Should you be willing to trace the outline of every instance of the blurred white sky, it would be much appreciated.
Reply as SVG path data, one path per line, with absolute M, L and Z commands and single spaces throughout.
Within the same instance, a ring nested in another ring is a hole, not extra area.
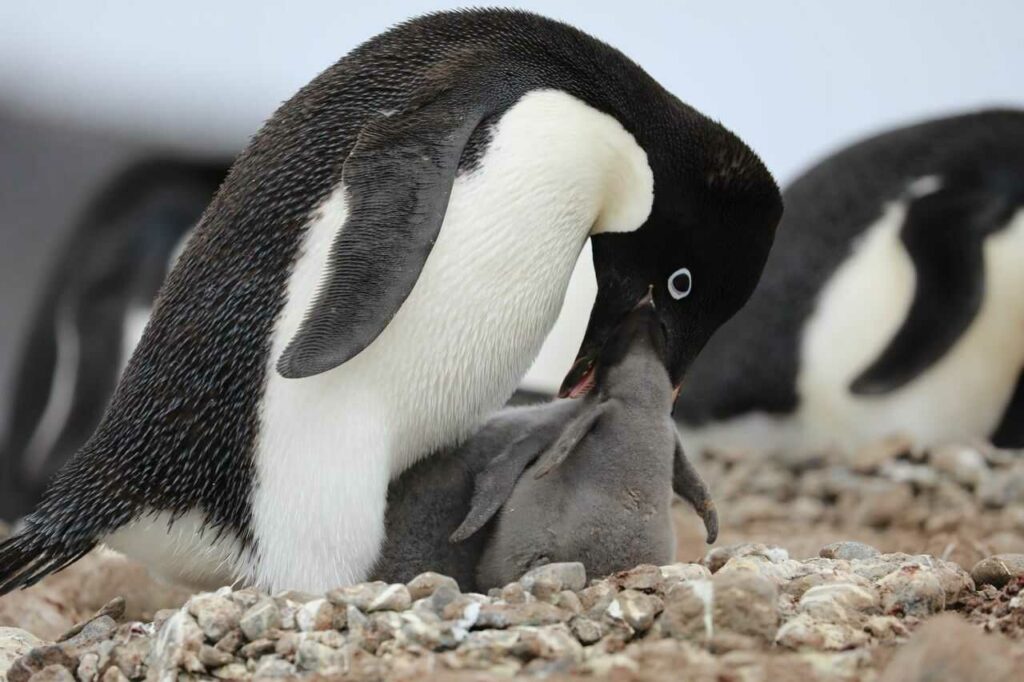
M 558 0 L 549 2 L 507 2 L 573 23 L 626 52 L 683 100 L 729 126 L 760 154 L 782 183 L 819 156 L 865 133 L 915 119 L 991 104 L 1024 105 L 1024 3 L 1020 0 L 957 1 L 949 0 L 862 0 L 855 2 L 796 0 L 686 0 L 682 2 Z M 180 0 L 171 4 L 92 0 L 40 3 L 6 0 L 0 6 L 0 99 L 32 115 L 74 120 L 159 139 L 163 143 L 200 150 L 236 150 L 282 100 L 361 41 L 407 17 L 460 4 L 411 0 L 255 2 L 251 0 Z M 585 322 L 593 287 L 585 273 L 574 285 L 570 298 L 571 319 L 562 322 L 528 380 L 530 385 L 553 385 L 567 368 Z

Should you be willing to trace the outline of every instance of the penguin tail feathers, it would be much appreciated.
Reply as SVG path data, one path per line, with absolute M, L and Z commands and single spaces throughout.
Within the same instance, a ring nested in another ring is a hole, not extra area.
M 33 585 L 48 575 L 61 570 L 85 555 L 94 547 L 96 543 L 80 543 L 72 548 L 56 546 L 47 540 L 45 536 L 30 526 L 20 533 L 11 537 L 0 543 L 0 596 L 19 588 L 25 588 Z

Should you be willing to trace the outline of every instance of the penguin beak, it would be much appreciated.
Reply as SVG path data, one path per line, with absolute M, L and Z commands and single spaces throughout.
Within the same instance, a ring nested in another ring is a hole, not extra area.
M 577 398 L 585 396 L 595 387 L 597 362 L 604 340 L 596 344 L 588 344 L 586 339 L 580 353 L 564 379 L 558 394 L 559 398 Z M 654 309 L 653 292 L 653 287 L 649 287 L 644 296 L 636 303 L 631 312 L 646 306 Z
M 564 379 L 558 394 L 559 398 L 578 398 L 586 395 L 595 387 L 596 355 L 596 348 L 593 352 L 582 354 L 578 357 Z

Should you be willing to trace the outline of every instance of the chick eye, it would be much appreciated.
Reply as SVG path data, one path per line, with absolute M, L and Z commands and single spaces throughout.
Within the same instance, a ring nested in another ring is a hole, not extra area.
M 673 299 L 678 300 L 686 297 L 691 293 L 693 284 L 692 275 L 688 268 L 680 268 L 674 272 L 669 276 L 667 284 L 669 292 Z

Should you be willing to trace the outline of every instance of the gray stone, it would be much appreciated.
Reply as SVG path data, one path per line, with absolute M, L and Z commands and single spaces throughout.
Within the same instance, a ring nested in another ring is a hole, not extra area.
M 617 589 L 607 581 L 601 581 L 579 592 L 579 595 L 584 613 L 593 618 L 600 619 L 611 602 L 617 593 Z
M 858 493 L 859 502 L 852 514 L 855 524 L 876 528 L 884 528 L 898 523 L 904 520 L 913 502 L 913 492 L 910 484 L 880 479 L 866 479 Z
M 240 648 L 238 652 L 241 657 L 248 659 L 255 659 L 275 651 L 276 645 L 273 640 L 264 638 L 253 641 Z
M 150 657 L 150 668 L 158 677 L 172 672 L 179 668 L 189 672 L 200 672 L 205 670 L 198 657 L 204 642 L 204 634 L 196 622 L 185 609 L 181 609 L 163 624 L 154 641 Z
M 964 445 L 950 444 L 933 448 L 929 454 L 929 462 L 936 470 L 944 473 L 960 484 L 976 490 L 990 471 L 983 455 L 975 449 Z
M 517 626 L 538 626 L 566 622 L 572 618 L 573 613 L 546 602 L 534 601 L 521 604 L 482 604 L 479 611 L 476 626 L 484 628 L 493 628 L 500 629 Z
M 626 589 L 618 594 L 606 610 L 606 616 L 613 621 L 621 621 L 627 624 L 638 633 L 646 632 L 653 625 L 655 617 L 663 610 L 663 601 L 657 597 L 632 589 Z
M 868 615 L 877 614 L 880 608 L 880 597 L 873 587 L 841 582 L 833 582 L 812 587 L 805 591 L 798 604 L 799 610 L 819 621 L 830 623 L 859 623 Z
M 711 579 L 683 581 L 674 585 L 666 592 L 662 614 L 658 619 L 656 628 L 661 636 L 679 639 L 692 639 L 709 642 L 714 635 L 715 626 L 714 619 L 714 591 Z
M 629 589 L 643 591 L 655 591 L 662 587 L 664 581 L 664 577 L 659 566 L 642 564 L 632 569 L 615 574 L 611 579 L 622 589 Z
M 232 663 L 215 669 L 211 672 L 215 678 L 227 680 L 242 680 L 252 678 L 251 674 L 245 665 L 240 663 Z
M 1000 589 L 1013 579 L 1024 576 L 1024 554 L 1002 554 L 991 556 L 981 560 L 971 569 L 971 576 L 977 585 L 992 585 Z
M 75 678 L 68 669 L 61 665 L 54 664 L 46 667 L 35 673 L 29 678 L 31 682 L 74 682 Z
M 703 561 L 704 565 L 713 573 L 718 572 L 726 563 L 735 558 L 751 556 L 762 557 L 773 563 L 778 563 L 790 559 L 787 551 L 779 547 L 766 545 L 761 543 L 743 543 L 739 544 L 717 547 L 708 552 Z
M 367 612 L 386 611 L 403 611 L 409 608 L 412 600 L 408 588 L 403 584 L 395 584 L 389 585 L 374 598 L 369 604 L 367 608 Z
M 593 644 L 601 639 L 603 635 L 603 629 L 600 622 L 591 619 L 584 616 L 573 617 L 569 624 L 571 631 L 582 644 L 587 645 Z
M 429 597 L 434 594 L 439 587 L 445 586 L 459 593 L 459 587 L 457 582 L 453 578 L 433 572 L 425 572 L 415 577 L 407 585 L 410 596 L 413 601 Z
M 305 639 L 299 643 L 295 656 L 295 661 L 298 668 L 306 671 L 323 673 L 330 671 L 340 672 L 344 670 L 345 662 L 344 654 L 340 651 L 331 648 L 311 639 Z
M 720 572 L 712 577 L 714 618 L 715 627 L 743 635 L 747 635 L 770 641 L 774 638 L 779 623 L 778 596 L 776 586 L 771 580 L 755 574 L 731 573 Z
M 209 645 L 205 645 L 200 649 L 199 656 L 200 661 L 207 669 L 223 666 L 230 663 L 235 659 L 232 654 Z
M 294 676 L 298 673 L 294 664 L 277 656 L 272 655 L 261 658 L 255 669 L 255 677 L 260 678 L 278 678 L 276 677 L 289 678 Z
M 333 625 L 335 607 L 325 599 L 321 598 L 310 601 L 304 604 L 296 611 L 295 619 L 298 630 L 305 632 L 319 631 L 331 629 Z
M 954 614 L 941 614 L 923 624 L 914 634 L 908 643 L 899 649 L 880 676 L 880 682 L 964 682 L 968 681 L 1007 682 L 1020 680 L 1019 663 L 1015 661 L 1014 649 L 1010 641 L 997 634 L 986 634 Z
M 662 590 L 666 590 L 676 583 L 687 580 L 707 579 L 711 577 L 711 572 L 707 567 L 701 564 L 693 563 L 677 563 L 659 567 L 663 578 Z
M 862 629 L 845 623 L 819 620 L 806 613 L 802 613 L 783 624 L 778 630 L 775 641 L 781 646 L 793 649 L 811 649 L 823 651 L 841 651 L 866 644 L 870 639 L 868 634 Z
M 372 604 L 390 587 L 387 583 L 380 581 L 373 581 L 345 587 L 327 592 L 327 599 L 337 606 L 353 606 L 365 613 L 369 611 Z
M 251 641 L 262 638 L 269 630 L 281 627 L 281 615 L 280 610 L 275 600 L 268 597 L 264 597 L 246 611 L 239 620 L 239 626 L 245 637 Z
M 44 642 L 29 632 L 14 627 L 0 627 L 0 679 L 6 679 L 6 673 L 16 661 L 37 647 L 43 646 Z
M 871 546 L 860 542 L 852 541 L 842 541 L 827 545 L 820 550 L 819 556 L 823 558 L 848 561 L 869 559 L 880 555 L 880 552 L 875 548 Z
M 857 473 L 873 473 L 878 471 L 884 463 L 890 462 L 901 456 L 908 454 L 913 450 L 913 444 L 909 438 L 901 435 L 894 435 L 872 443 L 855 452 L 849 459 L 850 468 Z
M 945 590 L 935 571 L 923 566 L 907 563 L 877 582 L 877 586 L 881 596 L 881 605 L 886 614 L 897 614 L 922 618 L 943 610 L 946 605 L 946 595 Z
M 563 590 L 581 591 L 586 585 L 586 573 L 583 564 L 578 562 L 548 563 L 528 571 L 519 581 L 526 589 L 539 598 L 546 598 Z
M 128 682 L 129 678 L 126 677 L 120 669 L 115 666 L 111 666 L 105 670 L 103 674 L 100 678 L 101 682 Z M 181 676 L 179 673 L 179 679 Z
M 76 668 L 76 662 L 61 646 L 52 644 L 44 644 L 30 650 L 21 657 L 14 661 L 7 671 L 7 682 L 25 682 L 34 674 L 49 666 L 58 665 L 68 668 Z
M 187 605 L 189 613 L 195 617 L 196 621 L 206 637 L 213 642 L 218 641 L 234 628 L 238 626 L 242 611 L 240 606 L 226 597 L 213 594 L 201 594 L 190 599 Z
M 76 671 L 77 678 L 82 682 L 94 682 L 98 676 L 98 670 L 99 656 L 95 653 L 86 653 L 81 658 Z M 4 679 L 3 674 L 0 672 L 0 679 Z
M 120 669 L 130 679 L 140 678 L 144 676 L 151 647 L 151 639 L 147 636 L 126 636 L 122 635 L 114 638 L 115 644 L 109 652 L 109 661 Z

